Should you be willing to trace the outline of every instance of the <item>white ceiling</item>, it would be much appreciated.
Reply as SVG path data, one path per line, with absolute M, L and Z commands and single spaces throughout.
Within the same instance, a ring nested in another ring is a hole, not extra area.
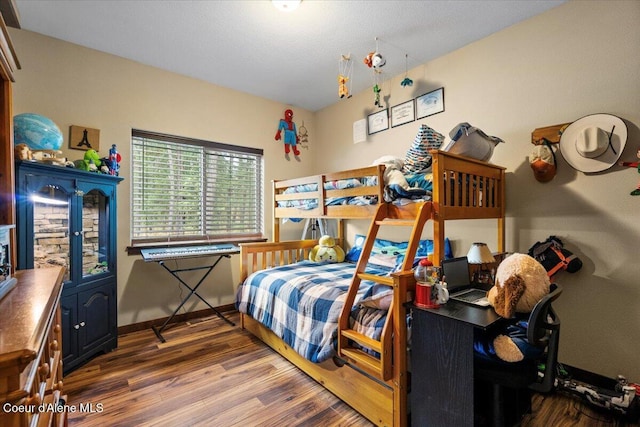
M 351 92 L 356 93 L 372 87 L 372 70 L 364 65 L 363 58 L 376 48 L 386 59 L 382 77 L 395 76 L 417 66 L 561 4 L 566 0 L 508 0 L 486 1 L 477 0 L 421 1 L 340 1 L 304 0 L 296 11 L 287 13 L 276 10 L 268 0 L 236 1 L 142 0 L 16 0 L 21 28 L 119 56 L 296 107 L 316 111 L 339 101 L 337 79 L 340 55 L 350 54 L 353 61 Z

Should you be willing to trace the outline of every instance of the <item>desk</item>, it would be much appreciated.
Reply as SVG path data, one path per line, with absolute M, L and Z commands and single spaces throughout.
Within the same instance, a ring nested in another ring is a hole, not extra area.
M 229 320 L 197 293 L 197 290 L 206 278 L 223 258 L 230 258 L 230 254 L 238 254 L 240 251 L 237 246 L 229 244 L 223 245 L 189 246 L 158 249 L 144 249 L 140 251 L 146 263 L 152 261 L 157 262 L 174 277 L 185 287 L 190 291 L 183 299 L 179 305 L 160 327 L 152 326 L 153 331 L 161 342 L 167 342 L 161 334 L 176 314 L 190 298 L 194 295 L 207 305 L 216 315 L 234 327 L 236 325 Z M 179 268 L 171 269 L 165 264 L 165 260 L 174 259 L 197 258 L 204 258 L 206 257 L 215 259 L 201 266 L 181 269 Z M 191 286 L 184 281 L 177 273 L 188 271 L 196 271 L 199 270 L 207 270 L 196 284 Z
M 486 329 L 501 319 L 492 308 L 479 308 L 460 302 L 451 300 L 437 309 L 422 309 L 410 304 L 413 314 L 411 358 L 412 373 L 411 396 L 411 416 L 412 426 L 474 426 L 474 355 L 473 346 L 475 329 Z

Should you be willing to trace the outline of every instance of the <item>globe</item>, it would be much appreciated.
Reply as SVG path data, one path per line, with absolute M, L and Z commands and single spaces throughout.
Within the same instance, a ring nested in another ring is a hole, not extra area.
M 14 141 L 15 145 L 25 143 L 31 150 L 59 150 L 63 142 L 63 137 L 61 132 L 57 125 L 50 119 L 41 115 L 30 113 L 25 113 L 14 116 Z

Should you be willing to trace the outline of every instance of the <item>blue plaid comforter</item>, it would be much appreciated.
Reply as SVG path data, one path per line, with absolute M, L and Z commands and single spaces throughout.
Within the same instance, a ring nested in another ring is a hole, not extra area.
M 318 363 L 333 357 L 335 353 L 338 321 L 355 268 L 354 263 L 318 263 L 306 261 L 268 269 L 252 273 L 239 288 L 237 293 L 236 306 L 239 311 L 249 315 L 270 329 L 288 345 L 308 360 Z M 351 315 L 352 328 L 374 339 L 379 339 L 386 316 L 386 310 L 360 307 L 360 302 L 371 297 L 381 289 L 372 282 L 362 281 Z M 369 265 L 366 272 L 379 275 L 389 275 L 390 269 Z

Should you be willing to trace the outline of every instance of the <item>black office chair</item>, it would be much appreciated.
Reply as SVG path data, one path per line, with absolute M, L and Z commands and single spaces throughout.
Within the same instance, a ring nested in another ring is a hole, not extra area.
M 476 356 L 474 364 L 475 379 L 477 384 L 476 393 L 480 394 L 479 399 L 480 407 L 484 390 L 481 385 L 491 384 L 492 393 L 492 403 L 487 403 L 492 409 L 493 426 L 517 425 L 525 414 L 531 412 L 531 391 L 546 393 L 554 389 L 557 365 L 560 325 L 560 320 L 551 305 L 559 296 L 562 292 L 560 285 L 552 284 L 550 292 L 538 302 L 530 314 L 527 329 L 527 339 L 530 344 L 546 349 L 541 359 L 526 359 L 520 362 L 512 363 L 487 360 Z M 545 365 L 542 377 L 538 375 L 538 366 L 541 362 Z

